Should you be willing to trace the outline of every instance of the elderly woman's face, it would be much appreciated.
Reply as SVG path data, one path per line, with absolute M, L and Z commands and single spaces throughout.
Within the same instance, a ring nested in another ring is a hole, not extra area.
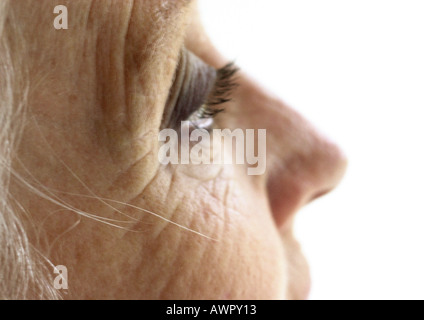
M 158 138 L 160 130 L 167 128 L 179 130 L 181 121 L 187 121 L 202 105 L 207 96 L 202 87 L 212 88 L 218 77 L 199 76 L 223 67 L 227 62 L 211 44 L 201 28 L 193 2 L 186 0 L 80 1 L 12 1 L 15 18 L 22 26 L 25 48 L 21 48 L 28 68 L 29 86 L 27 120 L 14 166 L 34 189 L 16 182 L 11 189 L 29 215 L 24 221 L 32 243 L 56 265 L 67 266 L 69 290 L 62 291 L 64 298 L 188 299 L 250 299 L 305 298 L 309 289 L 308 268 L 292 232 L 293 215 L 303 205 L 334 188 L 345 171 L 345 161 L 338 148 L 315 131 L 313 127 L 296 112 L 262 89 L 241 71 L 235 79 L 239 86 L 231 94 L 232 100 L 219 107 L 226 110 L 207 122 L 211 127 L 231 130 L 266 129 L 266 172 L 261 175 L 248 175 L 246 165 L 202 164 L 160 164 L 158 154 L 162 143 Z M 69 13 L 69 30 L 54 30 L 53 7 L 65 3 Z

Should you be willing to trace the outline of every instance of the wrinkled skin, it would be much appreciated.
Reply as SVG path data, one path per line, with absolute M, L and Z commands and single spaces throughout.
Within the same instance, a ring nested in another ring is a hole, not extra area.
M 146 0 L 110 1 L 106 0 L 38 1 L 14 0 L 11 7 L 21 26 L 26 45 L 25 59 L 29 72 L 30 87 L 26 125 L 14 165 L 17 171 L 41 191 L 66 203 L 67 209 L 40 197 L 16 182 L 12 188 L 13 194 L 29 214 L 24 222 L 32 243 L 56 265 L 66 265 L 69 276 L 69 289 L 61 292 L 65 298 L 86 299 L 306 299 L 309 288 L 308 267 L 292 234 L 293 215 L 300 207 L 335 187 L 345 171 L 346 161 L 338 147 L 321 135 L 297 113 L 241 72 L 238 79 L 239 85 L 225 113 L 216 117 L 215 124 L 220 128 L 267 129 L 267 173 L 261 176 L 247 176 L 244 166 L 183 165 L 161 166 L 157 158 L 159 128 L 181 48 L 183 44 L 205 62 L 218 69 L 227 62 L 211 44 L 200 26 L 195 3 L 181 0 L 169 1 Z M 68 5 L 70 22 L 68 30 L 57 31 L 52 27 L 54 5 Z M 116 227 L 76 214 L 69 207 L 106 219 Z M 143 208 L 196 232 L 191 232 L 138 208 Z

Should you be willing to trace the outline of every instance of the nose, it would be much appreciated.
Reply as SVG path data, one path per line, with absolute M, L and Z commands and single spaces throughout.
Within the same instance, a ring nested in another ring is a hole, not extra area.
M 333 190 L 339 183 L 344 175 L 347 165 L 346 157 L 338 146 L 318 132 L 305 122 L 296 124 L 302 126 L 292 129 L 293 134 L 293 145 L 284 150 L 284 144 L 280 143 L 280 150 L 275 150 L 273 163 L 269 167 L 269 174 L 267 178 L 267 190 L 270 204 L 276 223 L 279 227 L 284 227 L 292 217 L 301 207 L 326 194 Z M 290 128 L 281 128 L 276 132 L 285 133 Z
M 267 169 L 266 186 L 270 205 L 277 225 L 282 228 L 287 225 L 296 211 L 306 204 L 328 193 L 338 185 L 346 171 L 347 161 L 346 157 L 339 147 L 321 133 L 309 122 L 297 112 L 278 99 L 265 91 L 252 81 L 247 81 L 242 85 L 243 95 L 243 107 L 253 121 L 250 125 L 267 129 Z

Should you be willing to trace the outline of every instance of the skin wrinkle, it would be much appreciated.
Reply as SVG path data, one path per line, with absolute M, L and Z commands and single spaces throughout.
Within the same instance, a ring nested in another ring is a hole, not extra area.
M 175 286 L 175 282 L 181 281 L 181 272 L 187 275 L 187 268 L 183 268 L 183 263 L 181 255 L 173 255 L 174 258 L 171 262 L 171 269 L 173 273 L 168 276 L 168 280 L 165 286 L 160 293 L 159 298 L 162 299 L 169 299 L 173 296 L 168 296 Z M 181 239 L 185 236 L 182 232 L 173 241 L 176 245 L 174 252 L 187 252 L 187 248 L 181 248 L 184 247 L 186 242 Z M 189 292 L 190 280 L 188 280 L 184 285 L 187 291 L 185 292 Z M 196 266 L 199 260 L 190 255 L 192 263 L 196 262 Z M 166 242 L 162 241 L 158 238 L 157 242 L 167 247 Z M 171 228 L 167 225 L 164 230 Z M 191 279 L 191 277 L 182 277 L 187 279 Z M 176 216 L 175 212 L 173 212 L 173 216 Z M 161 235 L 166 234 L 165 232 L 162 232 Z M 200 241 L 206 241 L 205 239 Z M 185 299 L 184 297 L 181 298 Z
M 205 264 L 210 260 L 206 259 L 209 252 L 209 246 L 206 246 L 202 244 L 198 244 L 198 260 L 200 265 L 204 265 Z M 205 285 L 210 286 L 212 285 L 212 274 L 209 274 L 202 278 L 202 281 Z M 197 272 L 198 266 L 196 265 L 191 264 L 191 277 L 195 277 Z
M 138 167 L 139 163 L 146 159 L 149 154 L 150 156 L 152 152 L 149 152 L 149 153 L 132 165 L 120 175 L 120 177 L 112 183 L 109 189 L 110 190 L 118 189 L 124 185 L 126 183 L 128 183 L 128 178 L 134 179 L 134 176 L 137 176 L 131 171 L 140 171 Z M 135 200 L 140 197 L 141 194 L 143 194 L 144 190 L 148 189 L 151 184 L 153 184 L 159 174 L 159 171 L 155 171 L 155 174 L 146 181 L 146 185 L 142 187 L 139 187 L 136 194 L 134 195 L 126 195 L 130 197 L 129 198 L 126 202 L 131 203 Z
M 178 172 L 173 172 L 175 173 L 171 176 L 170 185 L 163 202 L 163 205 L 166 205 L 171 211 L 174 214 L 177 210 L 181 204 L 181 203 L 185 201 L 184 197 L 179 186 L 179 182 L 181 178 L 181 177 L 178 176 Z M 172 205 L 168 199 L 172 199 L 173 204 Z M 172 193 L 173 197 L 170 197 Z
M 125 127 L 125 115 L 127 114 L 125 106 L 121 106 L 120 101 L 125 101 L 123 88 L 125 88 L 125 77 L 120 76 L 123 72 L 122 65 L 118 62 L 121 62 L 124 55 L 125 47 L 125 38 L 118 36 L 125 33 L 115 27 L 112 34 L 112 27 L 110 26 L 100 29 L 104 30 L 97 40 L 96 74 L 97 78 L 97 96 L 103 111 L 102 115 L 104 119 L 107 138 L 113 143 L 109 146 L 111 158 L 115 158 L 120 153 L 120 149 L 128 143 L 128 133 Z M 115 21 L 109 18 L 107 24 Z M 113 40 L 110 39 L 113 33 Z M 99 6 L 103 5 L 99 2 Z
M 232 184 L 230 183 L 228 183 L 224 194 L 224 206 L 227 207 L 228 207 L 229 199 L 232 192 Z
M 189 216 L 189 221 L 187 225 L 188 225 L 191 230 L 198 230 L 202 233 L 208 235 L 209 231 L 207 230 L 204 231 L 202 227 L 201 229 L 201 222 L 202 222 L 197 216 L 198 212 L 195 207 L 191 210 L 191 214 Z M 213 236 L 209 236 L 211 240 L 218 241 L 220 240 L 218 239 L 214 239 Z M 189 203 L 189 200 L 185 200 L 184 198 L 183 203 L 185 204 Z M 196 253 L 199 254 L 199 251 Z
M 148 63 L 141 63 L 141 61 L 152 59 L 149 57 L 155 55 L 149 53 L 156 50 L 157 43 L 159 38 L 164 36 L 159 34 L 164 30 L 160 27 L 159 31 L 154 31 L 154 37 L 149 37 L 143 40 L 147 42 L 138 48 L 134 48 L 134 27 L 139 19 L 146 21 L 141 26 L 148 29 L 148 25 L 155 25 L 148 14 L 146 17 L 143 11 L 139 10 L 139 6 L 136 2 L 132 7 L 130 20 L 128 24 L 127 34 L 125 38 L 126 44 L 126 50 L 124 59 L 125 63 L 126 95 L 127 113 L 128 125 L 134 136 L 137 123 L 135 120 L 135 113 L 133 109 L 137 106 L 150 105 L 152 101 L 149 101 L 149 91 L 154 89 L 140 82 L 140 84 L 138 79 L 142 79 L 149 75 L 146 71 Z M 151 119 L 151 113 L 146 113 L 144 117 L 146 119 Z M 139 90 L 137 86 L 138 84 L 145 92 Z M 133 101 L 137 95 L 140 101 Z M 152 61 L 149 63 L 153 64 L 156 62 Z M 141 122 L 138 123 L 141 129 Z
M 157 83 L 158 79 L 163 72 L 158 67 L 164 64 L 163 60 L 159 62 L 158 59 L 164 58 L 164 53 L 160 52 L 158 43 L 169 39 L 173 35 L 179 34 L 178 31 L 182 31 L 183 27 L 181 22 L 186 13 L 181 13 L 171 10 L 168 15 L 162 16 L 166 19 L 166 23 L 160 24 L 149 21 L 150 15 L 146 15 L 142 9 L 148 6 L 155 8 L 157 3 L 153 1 L 143 2 L 143 8 L 140 7 L 140 2 L 136 2 L 130 24 L 130 32 L 126 41 L 133 44 L 127 46 L 126 59 L 126 71 L 136 70 L 136 73 L 126 74 L 130 80 L 127 87 L 127 95 L 131 96 L 137 89 L 136 85 L 141 85 L 141 88 L 147 84 Z M 131 127 L 138 129 L 147 119 L 153 120 L 149 112 L 155 109 L 146 108 L 144 117 L 136 116 L 132 107 L 129 112 L 129 117 L 133 124 Z M 146 87 L 144 93 L 144 97 L 149 97 L 155 100 L 140 102 L 143 105 L 150 105 L 163 106 L 165 102 L 156 98 L 163 95 L 157 95 L 153 87 Z M 146 43 L 141 42 L 140 35 L 135 38 L 135 30 L 132 30 L 137 22 L 141 25 L 136 27 L 154 31 L 152 32 L 144 39 Z M 175 61 L 182 43 L 183 37 L 179 35 L 174 42 L 173 48 L 168 48 L 167 52 L 174 52 L 174 56 L 173 60 Z M 170 84 L 175 66 L 174 64 L 166 67 L 167 81 Z M 144 66 L 157 66 L 157 72 L 149 72 L 154 78 L 148 75 Z M 157 125 L 154 127 L 159 127 L 158 123 L 162 119 L 157 117 L 160 114 L 155 114 L 154 121 Z M 143 81 L 136 81 L 142 77 Z M 132 98 L 130 105 L 134 104 Z M 166 24 L 170 28 L 164 28 Z M 135 78 L 136 82 L 130 81 Z M 154 25 L 154 28 L 148 27 Z M 143 12 L 140 16 L 139 12 Z M 143 20 L 143 17 L 148 18 Z
M 183 198 L 178 200 L 177 204 L 174 210 L 172 210 L 172 214 L 171 219 L 179 221 L 179 224 L 186 226 L 191 230 L 195 230 L 198 232 L 202 233 L 203 230 L 198 230 L 197 226 L 193 226 L 193 220 L 195 217 L 195 211 L 187 210 L 188 202 Z M 170 229 L 171 225 L 168 225 L 163 228 L 163 232 L 169 232 L 169 227 Z M 178 214 L 178 212 L 185 212 L 186 214 L 184 215 Z
M 221 197 L 215 195 L 213 190 L 210 190 L 205 186 L 200 185 L 200 188 L 205 191 L 206 195 L 207 196 L 201 197 L 206 200 L 203 200 L 204 204 L 203 208 L 208 208 L 208 212 L 207 214 L 219 219 L 221 219 L 220 215 L 221 211 L 221 208 L 223 205 Z M 213 208 L 217 208 L 216 211 L 219 211 L 215 213 L 213 209 L 209 209 L 209 207 Z
M 79 194 L 67 193 L 62 192 L 55 190 L 50 190 L 50 191 L 67 196 L 71 196 L 86 199 L 96 200 L 101 202 L 101 204 L 105 206 L 107 209 L 111 209 L 115 214 L 115 212 L 125 216 L 127 218 L 131 218 L 131 220 L 136 221 L 138 221 L 137 220 L 124 213 L 124 212 L 123 208 L 126 208 L 131 205 L 128 203 L 124 203 L 113 200 L 112 199 L 102 198 L 95 196 L 91 196 Z M 117 222 L 125 223 L 125 222 L 129 223 L 129 221 L 122 221 L 114 220 Z M 109 204 L 113 202 L 113 205 Z M 120 209 L 119 206 L 123 207 Z M 63 195 L 62 198 L 63 200 Z
M 128 95 L 126 95 L 125 98 L 125 110 L 126 122 L 129 123 L 130 123 L 130 119 L 128 117 L 130 113 L 129 112 L 129 108 L 128 108 L 130 101 L 129 103 Z M 130 23 L 128 23 L 127 26 L 125 34 L 125 44 L 128 45 L 128 40 L 130 29 Z M 130 17 L 132 16 L 134 9 L 134 4 L 133 0 L 130 4 Z M 124 88 L 127 88 L 128 86 L 127 77 L 125 73 L 124 75 Z M 126 62 L 125 60 L 126 56 L 124 55 L 123 54 L 122 61 L 122 65 L 125 66 L 126 66 Z
M 183 299 L 228 299 L 304 297 L 306 276 L 296 271 L 304 271 L 298 246 L 292 238 L 290 219 L 285 229 L 277 222 L 293 213 L 284 204 L 289 203 L 296 209 L 314 190 L 314 194 L 335 181 L 334 172 L 343 170 L 343 159 L 335 160 L 339 152 L 315 148 L 333 148 L 291 109 L 265 92 L 243 73 L 239 76 L 240 86 L 234 93 L 234 99 L 227 106 L 228 112 L 217 117 L 215 123 L 218 128 L 267 129 L 268 152 L 267 175 L 255 178 L 246 176 L 245 166 L 200 165 L 159 165 L 157 157 L 159 143 L 157 137 L 182 45 L 212 67 L 221 67 L 226 61 L 209 42 L 198 23 L 191 3 L 183 1 L 136 0 L 132 1 L 86 0 L 64 1 L 72 14 L 71 27 L 64 36 L 51 27 L 51 0 L 40 0 L 31 4 L 26 0 L 15 0 L 11 2 L 17 18 L 15 22 L 23 27 L 24 41 L 32 49 L 21 53 L 30 71 L 30 83 L 38 82 L 28 99 L 28 107 L 42 125 L 40 133 L 32 125 L 26 126 L 17 156 L 38 183 L 41 192 L 30 191 L 14 182 L 10 191 L 31 218 L 22 220 L 31 245 L 37 244 L 31 226 L 57 240 L 48 257 L 54 265 L 66 265 L 71 276 L 68 299 L 152 299 L 156 298 Z M 60 213 L 64 206 L 81 217 L 81 223 L 73 230 L 57 238 L 76 218 L 72 215 Z M 52 194 L 67 203 L 54 202 L 41 194 L 50 190 L 62 190 L 69 195 Z M 84 217 L 89 211 L 101 220 L 121 224 L 113 227 Z M 201 232 L 211 240 L 177 226 L 173 222 Z M 45 151 L 43 136 L 57 156 Z M 299 187 L 297 179 L 314 183 Z M 13 167 L 21 173 L 25 173 L 16 160 Z M 47 223 L 41 224 L 50 212 L 58 212 L 49 217 Z M 34 19 L 25 19 L 30 12 Z M 285 190 L 295 190 L 295 196 Z M 39 78 L 46 78 L 40 85 Z
M 170 182 L 168 187 L 165 193 L 165 195 L 164 199 L 168 199 L 170 195 L 174 185 L 175 185 L 175 180 L 177 172 L 176 168 L 174 171 L 173 169 L 171 173 L 170 171 L 171 176 L 170 178 Z M 170 168 L 170 166 L 167 166 L 167 168 Z
M 175 175 L 171 176 L 170 186 L 164 197 L 156 202 L 156 206 L 158 206 L 158 209 L 156 209 L 156 213 L 162 216 L 166 217 L 166 219 L 173 221 L 181 225 L 183 225 L 189 228 L 188 224 L 182 224 L 177 221 L 174 221 L 174 213 L 176 212 L 179 205 L 182 200 L 173 199 L 170 195 L 171 190 L 174 190 L 174 185 L 176 185 L 175 180 Z M 162 221 L 159 225 L 157 222 L 155 228 L 151 231 L 154 238 L 161 234 L 168 225 Z M 149 187 L 145 187 L 146 193 L 149 193 Z M 159 172 L 155 177 L 159 180 Z M 172 225 L 170 226 L 175 228 L 178 226 Z M 178 195 L 178 186 L 176 189 Z M 152 184 L 156 181 L 152 180 Z M 157 193 L 155 197 L 158 197 Z M 172 207 L 171 204 L 175 204 Z M 140 223 L 144 223 L 141 220 Z
M 141 173 L 143 168 L 142 163 L 144 161 L 148 158 L 154 158 L 156 153 L 154 150 L 150 150 L 146 148 L 142 148 L 141 153 L 136 154 L 137 158 L 131 163 L 129 163 L 127 168 L 120 172 L 117 178 L 113 180 L 110 187 L 117 185 L 123 185 L 119 182 L 125 179 L 125 177 L 130 177 L 131 175 L 138 176 L 134 173 L 138 172 Z M 149 130 L 137 139 L 134 143 L 138 146 L 143 145 L 145 146 L 149 144 L 148 141 L 154 141 L 155 134 L 153 130 Z M 146 187 L 151 183 L 149 182 L 155 178 L 151 176 L 150 180 L 147 181 L 145 186 L 139 186 L 136 194 L 141 194 Z M 130 195 L 130 201 L 135 197 Z M 154 170 L 157 174 L 158 169 Z
M 122 185 L 121 180 L 129 179 L 127 178 L 133 176 L 133 171 L 140 171 L 138 170 L 137 170 L 140 163 L 144 161 L 150 156 L 152 156 L 153 152 L 154 151 L 148 151 L 146 154 L 142 155 L 140 159 L 136 160 L 134 163 L 129 165 L 129 167 L 123 170 L 119 174 L 113 181 L 112 180 L 108 189 L 109 190 L 118 186 Z M 141 191 L 138 192 L 142 193 L 145 187 L 141 187 Z M 154 180 L 154 177 L 151 177 L 150 180 Z M 147 184 L 150 184 L 150 181 L 147 181 Z M 131 197 L 130 200 L 132 199 Z
M 202 245 L 204 244 L 199 242 L 203 242 L 203 240 L 195 239 L 194 240 L 190 245 L 191 248 L 194 245 L 196 245 L 196 251 L 198 264 L 193 264 L 189 263 L 187 270 L 188 275 L 193 278 L 197 276 L 196 275 L 199 265 L 203 265 L 209 261 L 205 259 L 206 253 L 210 248 L 212 246 L 214 246 L 214 244 Z M 202 277 L 201 281 L 201 283 L 208 286 L 212 284 L 207 280 L 207 278 L 206 277 Z M 210 278 L 213 275 L 209 275 Z
M 131 21 L 126 25 L 128 25 L 126 31 L 127 36 L 125 37 L 127 42 L 128 42 L 129 33 Z M 118 126 L 113 125 L 112 128 L 112 133 L 109 133 L 109 136 L 115 136 L 116 134 L 116 129 L 114 129 Z M 130 20 L 133 20 L 134 10 L 134 6 L 132 6 L 131 9 L 131 16 Z M 122 138 L 124 139 L 119 139 L 118 141 L 125 141 L 129 139 Z M 116 152 L 112 152 L 112 155 L 121 153 L 122 152 L 118 152 L 114 151 Z M 126 82 L 127 84 L 128 82 L 128 75 L 125 76 Z M 127 97 L 126 101 L 127 101 L 126 105 L 129 105 L 128 100 L 128 94 L 127 92 Z M 99 49 L 96 51 L 100 52 L 104 51 Z M 126 64 L 128 67 L 128 62 L 126 62 Z M 100 93 L 101 96 L 104 96 L 102 95 L 104 94 Z M 104 68 L 98 68 L 101 70 Z M 126 70 L 130 69 L 127 67 Z M 119 142 L 119 144 L 123 144 L 120 142 Z M 146 103 L 144 104 L 148 104 L 150 103 Z M 106 78 L 108 77 L 103 77 Z
M 41 134 L 48 148 L 54 157 L 59 160 L 63 167 L 65 167 L 67 171 L 69 171 L 76 180 L 82 185 L 86 192 L 87 191 L 92 195 L 96 197 L 93 199 L 97 199 L 97 198 L 95 194 L 89 186 L 87 186 L 74 170 L 70 167 L 63 161 L 60 159 L 54 151 L 52 147 L 48 142 L 46 139 L 46 137 L 42 135 L 42 132 Z
M 160 206 L 156 214 L 160 213 L 159 215 L 167 220 L 166 222 L 158 217 L 154 217 L 159 220 L 160 220 L 161 224 L 157 223 L 149 223 L 152 227 L 150 231 L 153 237 L 159 234 L 169 226 L 173 226 L 175 228 L 180 228 L 181 231 L 183 231 L 196 234 L 206 238 L 210 238 L 208 236 L 190 227 L 190 223 L 183 223 L 178 221 L 174 217 L 174 212 L 176 212 L 180 205 L 178 204 L 176 209 L 169 214 L 169 210 L 161 210 Z M 145 220 L 140 219 L 139 222 L 136 222 L 135 226 L 142 224 L 142 225 L 146 224 Z M 151 217 L 148 214 L 147 218 Z M 174 200 L 175 204 L 179 202 L 177 202 Z M 136 226 L 135 228 L 139 229 Z M 168 222 L 172 221 L 172 223 Z
M 201 176 L 202 170 L 197 170 L 201 167 L 194 168 L 190 168 L 193 170 L 184 170 L 182 173 L 186 178 L 192 180 L 194 179 L 200 182 L 207 182 L 212 180 L 222 175 L 222 174 L 225 170 L 226 169 L 222 166 L 218 165 L 218 170 L 220 170 L 216 172 L 216 168 L 215 165 L 206 165 L 201 164 L 200 166 L 204 168 L 207 166 L 207 170 L 204 170 L 204 175 L 203 177 Z
M 170 254 L 171 253 L 175 252 L 179 252 L 179 248 L 180 242 L 178 241 L 172 241 L 169 246 L 168 247 L 167 245 L 166 251 L 159 249 L 156 251 L 161 252 L 165 252 L 164 257 L 168 257 L 170 258 L 166 259 L 166 263 L 170 266 L 171 266 L 170 270 L 175 270 L 174 266 L 175 266 L 178 256 L 174 254 Z M 169 280 L 173 276 L 171 275 L 168 277 L 164 277 L 160 269 L 159 268 L 155 268 L 156 270 L 155 274 L 155 278 L 153 279 L 154 283 L 158 283 L 158 299 L 162 299 L 163 294 L 166 292 L 166 288 L 170 285 Z M 157 264 L 161 265 L 159 260 Z M 157 243 L 161 243 L 158 240 Z M 172 245 L 173 245 L 173 247 L 169 247 Z
M 214 233 L 217 234 L 217 238 L 221 241 L 221 243 L 225 240 L 228 234 L 228 232 L 231 232 L 230 228 L 231 224 L 231 212 L 230 214 L 231 209 L 228 207 L 224 207 L 222 211 L 223 216 L 221 219 L 222 223 L 220 224 L 216 224 L 216 230 L 214 230 Z M 232 251 L 230 246 L 227 250 Z
M 58 190 L 54 190 L 50 188 L 49 188 L 48 192 L 54 194 L 61 194 L 61 198 L 57 197 L 58 200 L 64 200 L 66 196 L 72 197 L 76 197 L 80 198 L 97 200 L 99 201 L 109 209 L 112 209 L 114 213 L 115 212 L 125 215 L 120 209 L 115 206 L 112 207 L 109 203 L 113 201 L 114 205 L 118 204 L 110 199 L 102 198 L 101 198 L 97 196 L 92 196 L 79 194 L 75 194 L 66 192 L 62 192 Z M 58 211 L 62 211 L 60 210 L 55 210 Z M 121 204 L 119 205 L 123 205 L 125 204 Z M 126 217 L 128 217 L 127 214 Z
M 164 210 L 161 211 L 161 215 L 166 215 L 167 219 L 185 227 L 192 230 L 196 232 L 200 231 L 190 228 L 190 226 L 184 222 L 179 221 L 179 220 L 175 218 L 180 216 L 178 215 L 177 214 L 177 210 L 181 204 L 177 201 L 176 204 L 174 204 L 175 208 Z M 168 232 L 170 228 L 179 228 L 175 225 L 172 225 L 168 223 L 163 223 L 159 224 L 157 223 L 151 232 L 152 232 L 152 237 L 155 239 L 159 238 L 161 234 Z M 159 208 L 165 209 L 163 207 L 166 203 L 175 203 L 173 202 L 177 200 L 174 200 L 172 202 L 170 201 L 160 204 Z M 186 230 L 182 231 L 185 232 L 189 232 Z
M 179 247 L 181 243 L 179 240 L 180 238 L 177 234 L 173 233 L 174 237 L 173 237 L 172 241 L 166 240 L 161 240 L 162 234 L 157 237 L 149 238 L 148 243 L 145 243 L 141 248 L 151 248 L 151 251 L 155 253 L 153 259 L 149 259 L 148 261 L 143 261 L 136 267 L 135 274 L 149 274 L 143 270 L 151 270 L 155 271 L 151 277 L 150 281 L 144 281 L 139 284 L 146 286 L 143 290 L 139 291 L 142 293 L 148 291 L 149 288 L 147 287 L 149 283 L 157 283 L 157 287 L 161 293 L 163 285 L 159 283 L 168 283 L 168 277 L 164 277 L 163 273 L 162 273 L 160 268 L 157 268 L 158 265 L 163 266 L 170 266 L 169 270 L 174 270 L 173 266 L 176 259 L 178 259 L 178 255 L 172 254 L 166 254 L 166 252 L 180 252 Z M 173 277 L 169 274 L 169 278 Z

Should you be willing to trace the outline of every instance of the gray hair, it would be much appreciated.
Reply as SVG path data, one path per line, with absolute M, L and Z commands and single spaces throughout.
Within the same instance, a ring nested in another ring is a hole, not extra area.
M 0 7 L 0 299 L 4 300 L 17 299 L 55 299 L 61 297 L 53 287 L 53 280 L 48 276 L 53 273 L 48 271 L 49 261 L 39 253 L 30 243 L 20 218 L 25 213 L 10 193 L 10 181 L 14 174 L 12 167 L 13 152 L 18 144 L 25 117 L 25 110 L 28 87 L 23 54 L 25 44 L 20 35 L 20 29 L 18 24 L 14 23 L 13 14 L 9 7 L 10 0 L 0 0 Z

